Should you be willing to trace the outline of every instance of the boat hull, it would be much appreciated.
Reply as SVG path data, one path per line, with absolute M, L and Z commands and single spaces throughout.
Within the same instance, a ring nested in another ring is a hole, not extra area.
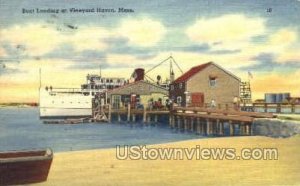
M 40 89 L 40 117 L 41 119 L 62 118 L 76 118 L 91 117 L 92 115 L 92 100 L 93 96 L 80 93 L 56 91 L 56 92 L 47 91 L 44 89 Z
M 92 115 L 92 108 L 40 108 L 40 118 L 43 119 L 60 118 L 74 118 L 91 117 Z
M 51 165 L 53 157 L 53 154 L 51 150 L 38 150 L 34 151 L 26 151 L 4 152 L 0 152 L 0 185 L 13 185 L 26 184 L 42 182 L 47 180 L 48 175 Z

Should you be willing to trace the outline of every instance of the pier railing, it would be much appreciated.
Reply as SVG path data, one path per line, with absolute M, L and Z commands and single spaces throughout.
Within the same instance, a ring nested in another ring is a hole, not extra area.
M 294 114 L 300 114 L 300 103 L 277 103 L 279 104 L 273 103 L 253 103 L 253 105 L 254 111 L 258 112 L 273 113 L 277 113 Z
M 227 116 L 245 116 L 257 118 L 272 118 L 277 117 L 271 113 L 250 112 L 242 111 L 228 110 L 209 108 L 190 107 L 174 107 L 173 110 L 174 112 L 193 113 L 203 114 L 208 115 L 221 114 Z

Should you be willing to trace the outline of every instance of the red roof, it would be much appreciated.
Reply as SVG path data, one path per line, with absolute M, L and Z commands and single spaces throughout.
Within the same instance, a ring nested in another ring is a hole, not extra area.
M 186 81 L 196 74 L 204 69 L 211 64 L 213 63 L 211 62 L 207 62 L 209 63 L 202 64 L 198 66 L 196 66 L 192 68 L 188 71 L 183 74 L 183 75 L 177 78 L 174 82 L 177 83 L 184 82 Z

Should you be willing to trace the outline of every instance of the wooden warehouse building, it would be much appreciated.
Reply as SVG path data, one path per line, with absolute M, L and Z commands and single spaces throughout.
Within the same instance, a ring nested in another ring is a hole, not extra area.
M 154 103 L 164 105 L 166 101 L 168 98 L 168 90 L 162 87 L 152 83 L 143 80 L 139 80 L 132 83 L 127 84 L 121 87 L 105 92 L 100 95 L 100 98 L 104 98 L 106 99 L 108 104 L 111 104 L 113 109 L 119 109 L 126 108 L 129 103 L 133 109 L 134 108 L 140 107 L 145 108 L 143 107 L 148 108 L 151 103 L 151 107 L 152 105 L 153 107 Z
M 240 94 L 240 78 L 216 64 L 212 62 L 209 62 L 192 68 L 181 76 L 176 79 L 170 86 L 169 95 L 171 100 L 175 103 L 180 106 L 192 106 L 203 107 L 208 105 L 220 108 L 228 107 L 230 108 L 234 107 L 234 105 Z

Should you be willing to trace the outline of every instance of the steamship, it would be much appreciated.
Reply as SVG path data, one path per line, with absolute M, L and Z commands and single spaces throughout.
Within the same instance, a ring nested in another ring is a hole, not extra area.
M 122 86 L 127 83 L 131 83 L 136 81 L 145 80 L 156 84 L 169 90 L 170 81 L 175 77 L 173 69 L 173 64 L 174 62 L 181 72 L 183 72 L 172 56 L 171 56 L 156 65 L 146 72 L 143 68 L 136 68 L 132 74 L 129 80 L 125 80 L 125 78 L 105 78 L 101 76 L 101 70 L 99 75 L 92 75 L 88 74 L 86 77 L 86 83 L 82 85 L 80 89 L 73 89 L 46 87 L 42 88 L 40 87 L 40 118 L 59 118 L 92 117 L 92 106 L 93 99 L 98 92 L 100 94 L 108 90 L 117 88 Z M 163 83 L 159 74 L 157 77 L 157 82 L 156 82 L 146 74 L 159 67 L 164 63 L 168 62 L 170 63 L 170 79 L 166 79 Z M 103 99 L 101 99 L 100 105 L 105 104 L 102 103 Z
M 101 77 L 101 75 L 92 75 L 88 74 L 86 77 L 86 83 L 81 85 L 81 88 L 53 88 L 52 86 L 40 87 L 40 119 L 53 118 L 59 118 L 92 117 L 92 100 L 96 94 L 103 92 L 107 90 L 117 88 L 124 85 L 126 82 L 125 78 L 109 78 Z

